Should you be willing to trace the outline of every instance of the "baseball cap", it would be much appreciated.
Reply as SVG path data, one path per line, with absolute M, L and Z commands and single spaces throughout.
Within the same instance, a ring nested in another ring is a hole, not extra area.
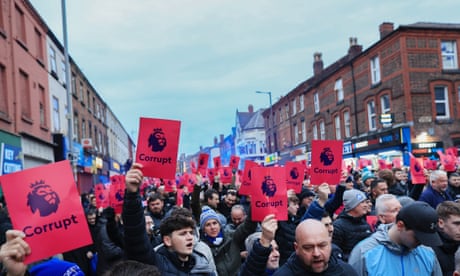
M 427 246 L 439 246 L 443 244 L 437 232 L 437 228 L 438 216 L 435 209 L 431 207 L 428 203 L 420 201 L 416 201 L 414 202 L 402 207 L 397 216 L 397 220 L 403 221 L 407 229 L 413 230 L 417 239 L 423 244 Z

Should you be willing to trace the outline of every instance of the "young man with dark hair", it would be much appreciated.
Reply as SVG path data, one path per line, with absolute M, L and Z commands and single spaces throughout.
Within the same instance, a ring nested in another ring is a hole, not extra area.
M 157 266 L 163 275 L 215 275 L 215 271 L 212 270 L 208 261 L 204 256 L 194 250 L 195 238 L 194 240 L 195 223 L 192 218 L 179 215 L 171 216 L 163 220 L 160 226 L 160 232 L 165 246 L 156 251 L 154 251 L 145 231 L 145 222 L 139 188 L 143 180 L 142 165 L 136 162 L 126 175 L 126 191 L 123 206 L 123 216 L 125 235 L 125 247 L 127 258 L 133 260 Z

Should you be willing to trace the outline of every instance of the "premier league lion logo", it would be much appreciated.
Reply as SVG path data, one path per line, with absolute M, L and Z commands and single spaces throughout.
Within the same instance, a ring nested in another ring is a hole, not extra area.
M 269 197 L 273 197 L 275 194 L 277 190 L 276 184 L 275 183 L 273 179 L 269 176 L 265 176 L 265 179 L 262 184 L 262 193 L 267 196 Z
M 60 203 L 59 195 L 52 189 L 50 185 L 44 184 L 46 183 L 42 180 L 31 184 L 32 191 L 27 195 L 28 200 L 27 201 L 27 206 L 29 206 L 33 214 L 38 210 L 41 217 L 45 217 L 51 214 L 56 212 Z
M 289 172 L 291 179 L 295 179 L 294 180 L 298 178 L 299 178 L 299 172 L 297 168 L 298 167 L 294 167 L 290 170 L 290 174 Z
M 152 150 L 154 152 L 159 152 L 163 151 L 167 144 L 167 141 L 164 133 L 161 128 L 155 128 L 152 134 L 150 134 L 148 141 L 148 145 Z
M 332 151 L 329 147 L 325 147 L 327 148 L 324 148 L 320 155 L 320 160 L 324 165 L 325 166 L 329 166 L 333 163 L 334 159 L 334 156 Z

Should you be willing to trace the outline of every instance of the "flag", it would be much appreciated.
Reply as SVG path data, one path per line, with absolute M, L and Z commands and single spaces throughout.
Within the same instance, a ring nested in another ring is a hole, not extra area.
M 311 167 L 311 184 L 315 185 L 319 185 L 325 182 L 332 185 L 338 184 L 340 181 L 342 160 L 343 146 L 343 141 L 335 140 L 312 140 Z
M 180 121 L 150 118 L 140 118 L 140 123 L 136 157 L 137 162 L 143 164 L 143 169 L 142 169 L 144 176 L 147 176 L 163 178 L 174 178 L 176 170 L 177 156 L 180 131 Z
M 29 264 L 56 254 L 72 250 L 93 243 L 79 195 L 77 190 L 69 160 L 53 163 L 0 176 L 0 184 L 3 190 L 13 228 L 23 231 L 27 235 L 25 239 L 31 248 L 31 254 L 25 257 L 24 263 Z

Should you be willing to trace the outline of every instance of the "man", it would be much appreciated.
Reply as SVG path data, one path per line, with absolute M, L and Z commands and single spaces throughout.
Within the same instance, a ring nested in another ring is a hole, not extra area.
M 453 200 L 449 193 L 445 193 L 448 187 L 448 182 L 447 175 L 446 171 L 436 170 L 430 173 L 430 184 L 422 193 L 419 199 L 421 201 L 427 202 L 431 206 L 435 209 L 439 203 L 448 200 Z
M 235 190 L 229 189 L 224 196 L 223 200 L 219 202 L 217 209 L 222 215 L 226 217 L 227 222 L 230 221 L 231 217 L 231 211 L 232 207 L 236 204 L 237 200 L 237 194 Z
M 378 224 L 387 224 L 396 222 L 396 217 L 398 213 L 402 206 L 400 202 L 396 196 L 392 194 L 383 194 L 377 197 L 375 207 L 376 213 L 378 220 Z
M 455 268 L 454 255 L 459 247 L 460 241 L 460 203 L 449 201 L 444 201 L 437 206 L 436 211 L 439 218 L 438 223 L 438 233 L 440 236 L 443 243 L 442 245 L 433 247 L 444 275 L 452 275 Z
M 272 214 L 265 217 L 261 224 L 262 232 L 256 232 L 252 234 L 246 239 L 245 244 L 246 250 L 249 252 L 245 262 L 241 265 L 239 276 L 252 275 L 270 276 L 279 268 L 279 259 L 280 255 L 278 250 L 278 246 L 274 238 L 278 225 L 275 215 Z
M 372 181 L 370 187 L 370 199 L 372 204 L 371 211 L 370 215 L 376 215 L 375 205 L 376 205 L 376 198 L 383 194 L 388 194 L 388 186 L 387 182 L 383 179 L 381 178 L 377 178 Z
M 361 191 L 354 189 L 345 191 L 343 197 L 344 209 L 333 223 L 334 227 L 332 242 L 341 248 L 343 252 L 343 259 L 348 261 L 348 256 L 355 245 L 372 234 L 371 228 L 365 219 L 368 212 L 367 196 Z
M 295 240 L 295 234 L 296 228 L 300 221 L 300 218 L 296 215 L 299 208 L 299 201 L 295 193 L 288 197 L 288 221 L 278 221 L 278 228 L 275 235 L 275 239 L 279 247 L 280 257 L 280 265 L 283 265 L 292 253 L 293 253 L 294 249 L 293 244 Z
M 243 206 L 239 204 L 237 204 L 233 206 L 230 213 L 230 220 L 231 222 L 226 224 L 225 229 L 232 230 L 234 231 L 246 218 L 246 212 Z
M 295 254 L 292 254 L 286 263 L 275 272 L 274 276 L 310 275 L 317 275 L 352 276 L 357 275 L 351 266 L 331 255 L 331 240 L 328 231 L 320 221 L 312 219 L 307 219 L 300 223 L 297 227 L 295 234 L 295 243 L 294 241 Z
M 431 248 L 419 245 L 436 246 L 442 243 L 436 231 L 436 225 L 438 218 L 435 210 L 425 202 L 414 202 L 402 208 L 398 214 L 395 223 L 380 226 L 377 231 L 371 236 L 355 246 L 349 257 L 349 262 L 360 275 L 441 275 L 441 269 L 435 254 Z
M 448 186 L 448 190 L 447 191 L 454 200 L 459 200 L 460 198 L 460 174 L 456 173 L 451 173 L 449 176 Z
M 139 193 L 139 188 L 143 181 L 142 164 L 135 163 L 131 169 L 126 173 L 126 192 L 124 196 L 123 209 L 122 213 L 124 224 L 125 251 L 128 259 L 157 266 L 163 275 L 215 275 L 215 271 L 212 270 L 208 261 L 205 257 L 194 250 L 194 246 L 195 242 L 194 235 L 195 222 L 191 218 L 180 215 L 176 215 L 166 218 L 161 222 L 160 231 L 164 247 L 155 252 L 152 246 L 148 239 L 145 227 L 145 220 L 142 207 L 142 200 Z
M 393 168 L 392 170 L 394 177 L 394 184 L 390 187 L 389 188 L 389 193 L 391 193 L 397 196 L 405 196 L 409 195 L 409 190 L 410 184 L 407 179 L 407 173 L 401 168 Z

